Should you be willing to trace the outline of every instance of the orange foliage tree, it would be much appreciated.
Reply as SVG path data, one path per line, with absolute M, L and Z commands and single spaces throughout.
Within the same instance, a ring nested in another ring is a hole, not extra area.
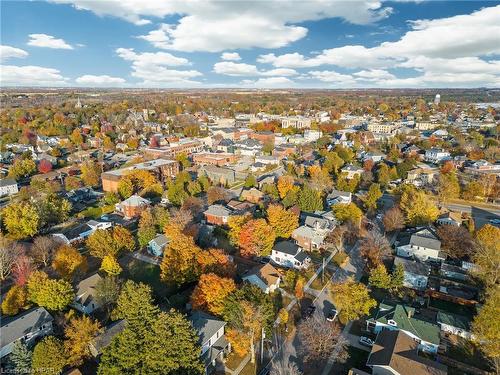
M 284 175 L 285 176 L 280 176 L 278 179 L 277 186 L 280 197 L 282 199 L 286 196 L 289 191 L 293 188 L 294 184 L 294 179 L 292 176 L 288 176 Z
M 265 219 L 255 219 L 248 222 L 243 226 L 240 232 L 239 241 L 240 253 L 243 257 L 262 256 L 270 255 L 276 236 L 273 228 L 269 226 Z
M 221 315 L 224 309 L 224 301 L 226 297 L 236 289 L 234 281 L 229 278 L 220 277 L 213 273 L 209 273 L 202 275 L 191 297 L 191 301 L 193 308 L 207 311 L 216 315 Z
M 281 205 L 273 204 L 268 207 L 267 211 L 268 221 L 270 225 L 275 230 L 276 237 L 289 238 L 294 230 L 298 227 L 299 219 L 298 215 L 292 211 L 284 209 Z
M 220 276 L 225 277 L 230 277 L 234 276 L 236 270 L 234 263 L 231 262 L 227 254 L 221 249 L 217 249 L 213 248 L 205 251 L 201 251 L 197 254 L 196 259 L 201 272 L 204 273 L 214 273 Z

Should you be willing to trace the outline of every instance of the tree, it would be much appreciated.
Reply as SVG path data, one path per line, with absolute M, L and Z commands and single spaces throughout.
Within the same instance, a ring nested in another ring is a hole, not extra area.
M 13 266 L 12 271 L 12 277 L 16 285 L 22 286 L 25 285 L 29 277 L 34 270 L 31 258 L 23 254 L 18 256 Z
M 71 208 L 71 203 L 67 200 L 60 197 L 55 193 L 49 193 L 42 201 L 38 202 L 37 208 L 40 216 L 41 223 L 46 226 L 52 224 L 56 224 L 64 221 L 68 219 Z
M 402 264 L 398 264 L 393 269 L 391 276 L 390 291 L 393 293 L 397 292 L 403 287 L 404 279 L 404 268 Z
M 382 193 L 380 189 L 380 185 L 378 184 L 372 184 L 369 189 L 367 193 L 362 197 L 362 200 L 366 209 L 369 211 L 375 211 L 377 208 L 377 201 L 382 197 Z
M 329 174 L 328 168 L 322 168 L 318 165 L 313 165 L 307 168 L 309 174 L 311 187 L 319 191 L 324 191 L 330 189 L 333 185 L 333 181 Z
M 189 196 L 184 187 L 184 185 L 181 181 L 177 181 L 173 183 L 168 184 L 167 195 L 169 202 L 176 206 L 181 206 L 185 200 Z
M 130 326 L 144 328 L 143 331 L 147 329 L 147 327 L 151 325 L 156 318 L 159 312 L 158 308 L 153 301 L 151 287 L 142 283 L 136 283 L 128 279 L 124 284 L 121 289 L 117 302 L 116 308 L 112 311 L 112 319 L 114 320 L 125 319 Z
M 277 186 L 278 191 L 281 199 L 284 199 L 285 197 L 288 193 L 293 188 L 294 184 L 294 178 L 291 176 L 285 175 L 278 177 Z
M 75 275 L 82 274 L 86 271 L 88 267 L 86 258 L 77 250 L 73 247 L 69 245 L 61 245 L 56 251 L 52 265 L 52 267 L 59 275 L 61 277 L 67 280 L 71 280 Z
M 38 171 L 43 174 L 50 172 L 52 169 L 52 163 L 49 161 L 45 159 L 42 159 L 39 163 L 38 167 Z
M 470 181 L 470 182 L 466 184 L 462 192 L 462 195 L 463 199 L 468 200 L 473 200 L 482 199 L 484 196 L 484 189 L 480 182 L 478 181 Z
M 39 228 L 41 224 L 40 216 L 35 206 L 28 202 L 21 202 L 19 203 L 11 203 L 4 208 L 3 213 L 3 222 L 11 238 L 16 239 L 22 239 L 33 236 L 38 233 Z
M 133 184 L 131 180 L 126 178 L 123 178 L 119 181 L 118 186 L 118 192 L 120 196 L 122 199 L 126 199 L 132 196 L 134 192 L 134 188 Z
M 390 288 L 391 278 L 383 264 L 379 264 L 379 265 L 371 270 L 369 278 L 369 284 L 377 288 L 384 289 L 388 289 Z
M 305 184 L 299 193 L 297 202 L 299 206 L 302 211 L 310 212 L 319 211 L 323 210 L 323 200 L 321 196 L 320 192 L 309 186 Z
M 229 217 L 227 225 L 228 225 L 229 229 L 228 237 L 231 244 L 233 245 L 237 245 L 239 241 L 240 232 L 244 224 L 251 220 L 251 215 L 247 214 L 245 215 L 232 215 Z
M 298 186 L 293 186 L 291 190 L 287 192 L 287 193 L 283 200 L 282 201 L 283 206 L 287 208 L 291 207 L 297 204 L 299 196 L 300 191 L 300 187 Z
M 284 209 L 281 205 L 271 204 L 267 209 L 267 215 L 269 224 L 274 230 L 277 237 L 285 238 L 289 238 L 294 230 L 298 227 L 299 221 L 299 217 L 293 211 Z
M 99 322 L 93 321 L 90 317 L 83 315 L 85 316 L 72 318 L 64 330 L 65 338 L 64 346 L 67 357 L 68 364 L 72 366 L 77 366 L 82 364 L 85 359 L 90 357 L 91 353 L 89 349 L 89 346 L 93 339 L 102 331 Z
M 25 288 L 18 285 L 13 285 L 9 290 L 4 297 L 1 305 L 2 313 L 6 315 L 14 315 L 18 314 L 21 309 L 26 306 L 27 300 L 27 293 Z
M 339 312 L 339 319 L 344 323 L 348 322 L 348 321 L 357 319 L 369 313 L 370 309 L 376 306 L 376 301 L 370 297 L 368 290 L 365 285 L 355 282 L 351 277 L 347 281 L 334 284 L 331 289 L 331 294 L 334 304 Z
M 18 257 L 22 252 L 20 247 L 17 243 L 12 241 L 4 236 L 0 235 L 0 280 L 5 280 L 11 273 Z
M 401 197 L 400 206 L 406 217 L 406 221 L 409 225 L 416 226 L 426 225 L 435 221 L 439 214 L 439 210 L 435 205 L 423 191 L 412 188 L 404 191 Z
M 455 199 L 459 197 L 460 193 L 460 185 L 455 172 L 451 172 L 445 174 L 441 173 L 438 178 L 437 187 L 437 195 L 440 202 L 445 202 L 450 199 Z
M 151 210 L 147 209 L 142 212 L 139 222 L 137 236 L 140 248 L 145 247 L 151 240 L 155 238 L 157 231 L 154 218 Z
M 121 251 L 133 251 L 135 247 L 135 240 L 130 231 L 123 227 L 119 226 L 116 226 L 111 229 L 98 229 L 87 238 L 86 245 L 89 249 L 91 255 L 103 259 L 107 254 L 116 258 Z
M 107 276 L 100 279 L 97 283 L 95 288 L 96 294 L 95 296 L 97 304 L 101 306 L 109 313 L 112 308 L 115 304 L 118 299 L 120 291 L 120 284 L 118 280 L 115 276 Z
M 367 259 L 368 263 L 368 267 L 371 269 L 377 266 L 382 263 L 383 257 L 391 253 L 390 245 L 385 236 L 376 230 L 371 230 L 373 231 L 368 232 L 366 237 L 362 241 L 360 245 L 360 252 L 363 258 Z
M 247 188 L 251 188 L 257 186 L 257 181 L 254 175 L 253 174 L 249 174 L 246 178 L 244 183 L 244 187 Z
M 52 259 L 56 249 L 59 247 L 58 244 L 59 241 L 54 237 L 46 236 L 39 236 L 34 238 L 33 242 L 33 246 L 31 247 L 31 251 L 30 255 L 36 264 L 42 265 L 46 267 L 52 262 Z
M 386 187 L 391 180 L 390 171 L 388 165 L 384 163 L 381 163 L 378 168 L 377 171 L 377 180 L 380 185 Z
M 314 315 L 301 322 L 297 328 L 298 335 L 301 345 L 302 354 L 306 362 L 317 361 L 324 360 L 335 354 L 337 360 L 347 359 L 347 351 L 348 341 L 342 335 L 340 329 L 328 322 L 323 318 Z
M 34 348 L 32 359 L 32 371 L 35 373 L 41 373 L 46 372 L 49 368 L 52 374 L 60 374 L 67 363 L 63 343 L 58 339 L 53 336 L 48 336 L 41 340 Z
M 286 308 L 281 308 L 278 313 L 278 318 L 281 324 L 285 324 L 288 322 L 289 318 L 289 314 Z
M 325 161 L 323 165 L 330 173 L 335 173 L 333 174 L 337 175 L 340 169 L 344 164 L 344 160 L 338 156 L 339 155 L 335 152 L 328 152 L 325 156 Z
M 84 140 L 82 135 L 79 129 L 77 128 L 75 128 L 69 137 L 71 141 L 75 146 L 79 147 L 83 144 Z
M 243 257 L 262 256 L 270 255 L 276 236 L 273 229 L 267 223 L 264 219 L 255 219 L 247 222 L 241 229 L 238 243 L 240 248 L 240 253 Z
M 26 344 L 19 340 L 14 343 L 11 353 L 9 356 L 9 361 L 12 365 L 12 366 L 16 373 L 20 374 L 29 373 L 31 372 L 32 365 L 32 352 L 28 348 Z
M 298 276 L 296 281 L 294 290 L 295 296 L 297 299 L 301 300 L 304 296 L 304 283 L 305 281 L 303 277 L 302 276 Z
M 113 276 L 118 276 L 122 271 L 122 269 L 116 258 L 110 255 L 107 255 L 103 258 L 100 269 L 101 270 L 107 273 L 108 275 Z
M 100 183 L 100 177 L 102 170 L 100 165 L 96 162 L 89 160 L 82 163 L 80 167 L 81 173 L 81 178 L 83 182 L 86 186 L 97 187 Z
M 497 242 L 500 234 L 500 229 L 488 224 L 480 229 L 476 234 L 476 240 L 477 244 L 476 251 L 473 257 L 473 261 L 476 266 L 471 270 L 474 275 L 484 283 L 487 287 L 496 286 L 500 280 L 500 244 Z
M 201 273 L 213 273 L 219 276 L 224 277 L 232 277 L 235 275 L 236 269 L 235 265 L 224 251 L 225 250 L 212 248 L 207 250 L 203 250 L 198 253 L 196 257 L 196 261 Z
M 500 290 L 497 285 L 496 287 L 491 288 L 484 304 L 475 317 L 472 324 L 472 332 L 474 336 L 474 340 L 478 343 L 481 349 L 492 361 L 495 366 L 497 373 L 500 367 L 500 326 L 498 322 L 498 317 L 500 314 Z
M 475 245 L 474 241 L 469 231 L 461 226 L 447 225 L 443 225 L 438 228 L 437 233 L 441 241 L 442 245 L 441 249 L 451 258 L 463 258 L 472 255 Z
M 300 371 L 295 363 L 289 361 L 289 355 L 284 354 L 276 358 L 275 358 L 272 364 L 270 375 L 302 375 L 302 372 Z
M 181 229 L 178 225 L 172 224 L 166 228 L 166 234 L 170 240 L 169 244 L 164 251 L 164 256 L 160 265 L 161 273 L 161 277 L 163 281 L 179 286 L 186 283 L 195 281 L 198 275 L 198 270 L 196 258 L 201 250 L 194 242 L 193 238 L 182 233 Z
M 64 280 L 60 280 L 50 279 L 46 273 L 39 271 L 33 272 L 28 281 L 27 286 L 28 296 L 29 300 L 38 305 L 54 311 L 62 310 L 68 306 L 74 299 L 74 292 L 71 284 Z
M 230 197 L 229 192 L 225 189 L 221 187 L 214 186 L 207 189 L 207 201 L 210 205 L 216 202 L 224 202 L 229 201 Z
M 193 308 L 204 310 L 220 317 L 224 309 L 224 301 L 227 296 L 233 292 L 236 288 L 234 281 L 232 279 L 220 277 L 213 273 L 209 273 L 201 275 L 201 276 L 199 281 L 191 296 L 191 301 Z
M 405 227 L 404 222 L 404 216 L 402 211 L 396 205 L 385 212 L 383 219 L 383 222 L 385 231 L 390 232 L 401 229 Z
M 476 236 L 476 240 L 479 244 L 481 246 L 487 247 L 493 249 L 496 253 L 500 252 L 500 244 L 498 240 L 500 237 L 500 228 L 494 226 L 487 224 L 477 231 Z
M 181 153 L 177 155 L 175 159 L 179 162 L 183 169 L 189 168 L 191 166 L 191 162 L 190 162 L 186 153 Z
M 341 223 L 350 222 L 354 224 L 359 227 L 363 214 L 361 210 L 353 203 L 347 204 L 338 203 L 332 206 L 332 210 L 335 216 Z
M 35 173 L 36 169 L 36 163 L 31 159 L 16 159 L 12 165 L 9 169 L 8 177 L 12 178 L 16 180 L 27 177 Z

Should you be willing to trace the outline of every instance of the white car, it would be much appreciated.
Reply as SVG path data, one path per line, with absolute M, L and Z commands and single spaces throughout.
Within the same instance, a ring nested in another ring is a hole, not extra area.
M 332 309 L 328 315 L 326 319 L 329 322 L 333 322 L 336 318 L 338 314 L 337 310 L 336 309 Z
M 362 345 L 370 347 L 372 347 L 374 343 L 374 341 L 367 337 L 363 336 L 362 335 L 359 339 L 359 343 Z

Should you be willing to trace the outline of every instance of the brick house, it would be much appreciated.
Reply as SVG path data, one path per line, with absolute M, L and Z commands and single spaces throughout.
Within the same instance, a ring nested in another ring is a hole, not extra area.
M 125 218 L 130 218 L 139 217 L 141 213 L 145 210 L 151 205 L 150 201 L 137 195 L 133 195 L 120 203 L 116 204 L 116 210 L 124 215 Z

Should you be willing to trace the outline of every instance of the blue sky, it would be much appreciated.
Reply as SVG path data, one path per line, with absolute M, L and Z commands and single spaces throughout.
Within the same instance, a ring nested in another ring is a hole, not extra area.
M 358 88 L 363 87 L 500 87 L 500 5 L 492 1 L 343 1 L 251 1 L 231 0 L 172 1 L 112 0 L 97 1 L 79 0 L 53 0 L 45 2 L 27 1 L 1 1 L 1 61 L 0 81 L 3 86 L 180 87 Z

